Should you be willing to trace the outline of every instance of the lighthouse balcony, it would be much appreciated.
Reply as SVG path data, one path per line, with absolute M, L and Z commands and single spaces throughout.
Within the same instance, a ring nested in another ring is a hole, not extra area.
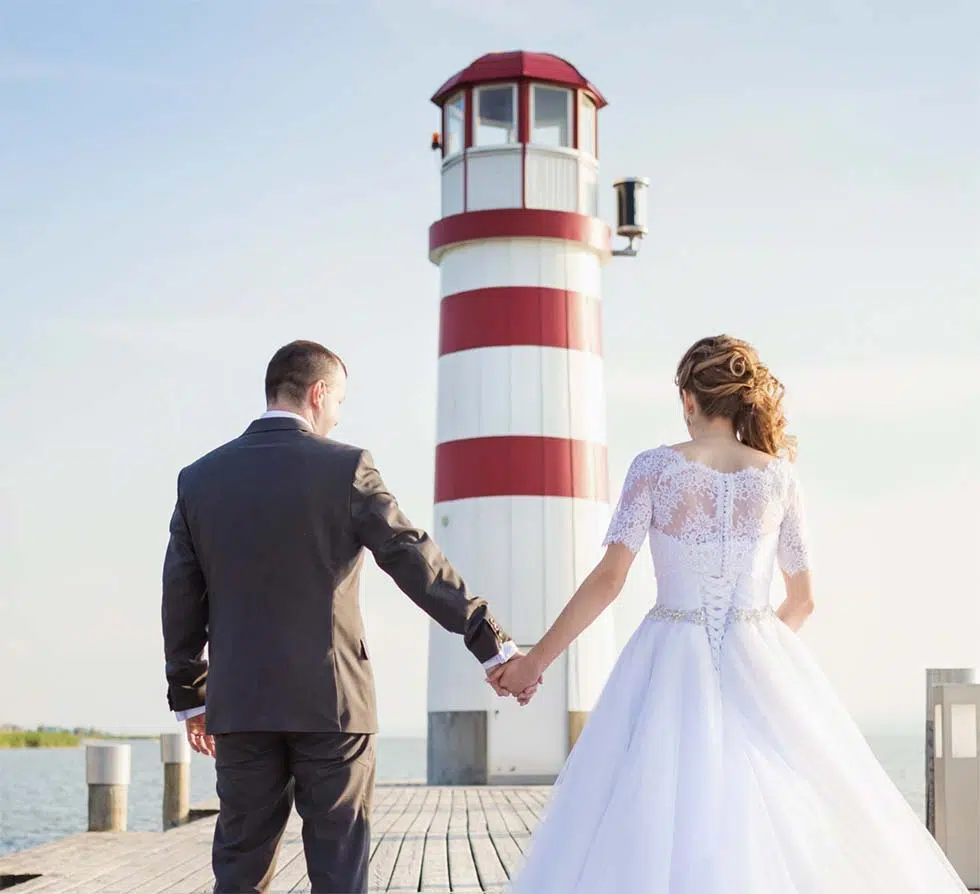
M 446 159 L 442 166 L 442 216 L 446 217 L 470 211 L 524 208 L 572 212 L 598 217 L 598 164 L 594 156 L 577 150 L 561 147 L 517 143 L 504 145 L 471 147 Z

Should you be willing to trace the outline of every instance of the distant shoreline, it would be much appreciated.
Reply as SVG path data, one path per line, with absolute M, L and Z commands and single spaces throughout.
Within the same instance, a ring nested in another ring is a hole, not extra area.
M 67 732 L 10 731 L 0 733 L 0 748 L 62 748 L 77 747 L 81 741 L 80 737 Z
M 155 741 L 159 739 L 158 735 L 131 736 L 92 732 L 81 734 L 65 731 L 25 731 L 0 731 L 0 749 L 29 748 L 33 749 L 46 748 L 75 748 L 87 741 L 118 741 L 141 740 Z

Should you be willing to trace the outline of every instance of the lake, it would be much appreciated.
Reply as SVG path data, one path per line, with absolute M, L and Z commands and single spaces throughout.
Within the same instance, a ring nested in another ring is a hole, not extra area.
M 69 749 L 0 749 L 0 853 L 19 851 L 87 829 L 87 800 L 84 747 Z M 159 831 L 161 827 L 162 775 L 157 741 L 132 741 L 132 774 L 129 795 L 129 829 L 133 831 Z M 924 817 L 924 757 L 922 735 L 868 735 L 868 739 L 878 758 L 920 817 Z M 426 744 L 424 739 L 379 738 L 378 744 L 378 782 L 415 781 L 425 778 Z M 192 763 L 191 802 L 196 803 L 215 797 L 214 762 L 194 753 Z

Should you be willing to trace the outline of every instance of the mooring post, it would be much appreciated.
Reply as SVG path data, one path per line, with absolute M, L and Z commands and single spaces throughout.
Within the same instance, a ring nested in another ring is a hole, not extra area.
M 190 813 L 190 787 L 191 749 L 185 733 L 165 733 L 160 736 L 161 761 L 164 769 L 163 808 L 163 827 L 165 831 L 188 822 Z
M 118 832 L 127 830 L 128 790 L 131 774 L 131 746 L 127 744 L 109 743 L 100 743 L 86 745 L 86 778 L 88 789 L 88 831 L 93 832 Z

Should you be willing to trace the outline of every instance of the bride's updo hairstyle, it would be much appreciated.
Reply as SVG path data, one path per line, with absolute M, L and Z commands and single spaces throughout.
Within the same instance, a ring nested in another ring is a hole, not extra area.
M 680 390 L 688 392 L 694 397 L 701 412 L 708 418 L 724 418 L 732 420 L 737 438 L 748 446 L 773 456 L 795 457 L 796 439 L 785 432 L 787 422 L 781 407 L 785 388 L 760 360 L 757 351 L 746 342 L 725 334 L 701 339 L 689 348 L 678 365 L 675 382 Z

